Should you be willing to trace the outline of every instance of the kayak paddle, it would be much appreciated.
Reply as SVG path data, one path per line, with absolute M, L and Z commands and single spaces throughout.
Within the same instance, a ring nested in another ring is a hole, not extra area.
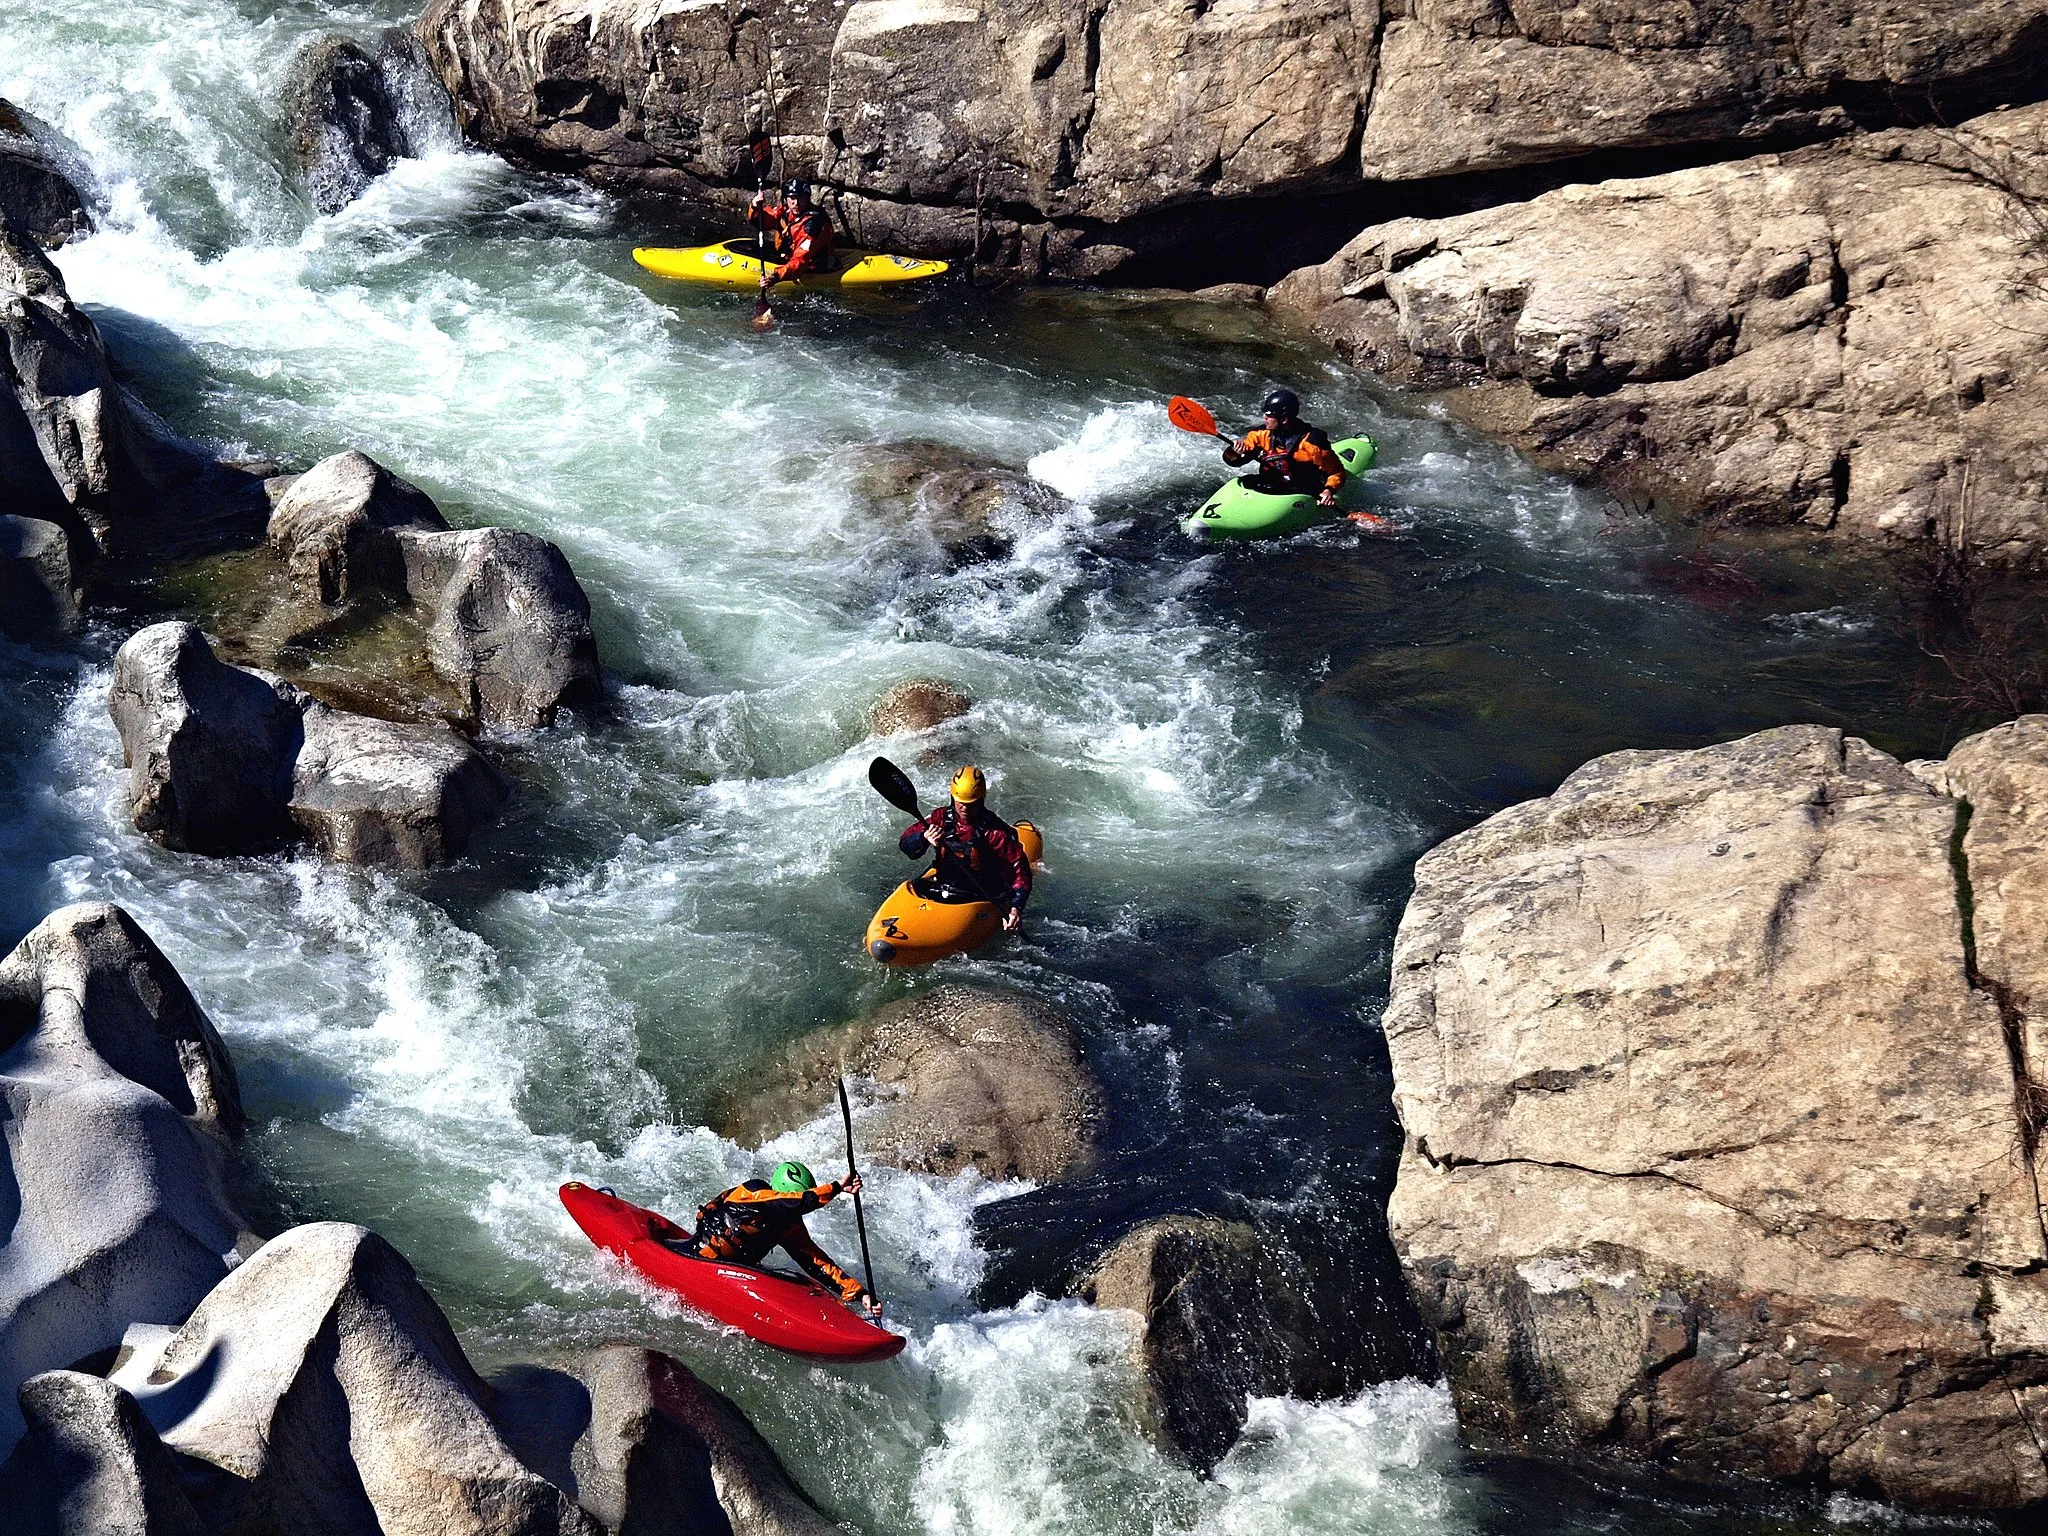
M 906 774 L 886 757 L 878 756 L 872 761 L 869 772 L 870 785 L 890 804 L 921 820 L 923 815 L 914 786 Z
M 869 1294 L 879 1307 L 880 1297 L 873 1284 L 872 1267 L 860 1193 L 856 1191 L 853 1197 L 862 1254 L 864 1276 Z M 845 1129 L 848 1176 L 849 1180 L 855 1175 L 854 1148 L 850 1107 L 842 1075 L 838 1079 L 838 1093 Z
M 1212 413 L 1204 406 L 1190 398 L 1175 396 L 1168 401 L 1167 412 L 1170 422 L 1179 429 L 1193 434 L 1214 436 L 1226 442 L 1235 441 L 1220 431 Z

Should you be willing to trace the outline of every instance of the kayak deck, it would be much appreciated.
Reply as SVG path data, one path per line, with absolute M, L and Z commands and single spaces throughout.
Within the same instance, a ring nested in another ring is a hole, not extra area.
M 660 1240 L 686 1241 L 691 1234 L 667 1218 L 596 1187 L 571 1180 L 558 1191 L 565 1209 L 596 1246 L 622 1257 L 643 1276 L 711 1317 L 771 1346 L 814 1359 L 858 1363 L 886 1360 L 904 1349 L 907 1339 L 863 1318 L 815 1284 L 754 1268 L 681 1254 Z
M 1337 513 L 1319 505 L 1314 494 L 1272 494 L 1251 489 L 1245 477 L 1226 480 L 1198 511 L 1181 523 L 1185 532 L 1210 538 L 1241 539 L 1284 536 L 1305 529 Z M 1377 459 L 1376 445 L 1370 437 L 1358 436 L 1330 445 L 1349 476 L 1355 477 L 1369 470 Z
M 632 257 L 642 268 L 663 278 L 733 290 L 756 291 L 765 266 L 756 240 L 744 237 L 705 246 L 688 248 L 634 248 Z M 947 262 L 849 250 L 836 253 L 832 270 L 778 285 L 778 290 L 818 291 L 872 287 L 919 281 L 942 275 L 950 269 Z

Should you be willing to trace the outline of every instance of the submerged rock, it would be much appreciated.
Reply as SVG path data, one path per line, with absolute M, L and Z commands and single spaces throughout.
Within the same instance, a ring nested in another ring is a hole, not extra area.
M 856 445 L 837 457 L 851 470 L 853 494 L 872 512 L 922 532 L 955 559 L 984 558 L 1006 547 L 1024 522 L 1051 514 L 1069 505 L 1057 492 L 1022 473 L 993 464 L 950 444 L 907 440 L 894 443 Z
M 895 685 L 872 706 L 868 718 L 869 729 L 875 736 L 922 731 L 965 714 L 972 708 L 973 700 L 950 683 L 936 678 L 913 678 Z
M 83 199 L 56 146 L 59 138 L 42 122 L 0 98 L 0 221 L 9 222 L 48 248 L 90 233 L 93 227 Z
M 77 622 L 80 600 L 79 583 L 73 570 L 69 542 L 61 526 L 36 519 L 0 514 L 0 632 L 14 638 L 27 638 L 67 630 Z
M 175 970 L 129 916 L 116 906 L 88 902 L 52 912 L 0 965 L 0 1187 L 12 1192 L 7 1223 L 0 1231 L 0 1456 L 13 1446 L 24 1430 L 14 1390 L 29 1378 L 113 1348 L 133 1322 L 176 1323 L 222 1278 L 251 1243 L 226 1190 L 226 1141 L 243 1127 L 235 1072 L 220 1039 Z
M 798 1488 L 775 1453 L 736 1406 L 669 1356 L 633 1345 L 614 1344 L 584 1354 L 566 1370 L 518 1366 L 493 1380 L 494 1403 L 507 1440 L 527 1464 L 575 1493 L 583 1509 L 610 1531 L 672 1536 L 729 1530 L 736 1536 L 829 1536 L 842 1528 L 820 1512 Z
M 2048 1258 L 2035 1166 L 2043 1094 L 2031 1001 L 2048 962 L 2034 891 L 2048 880 L 2035 823 L 2048 770 L 2048 722 L 2032 716 L 1914 771 L 1837 730 L 1792 726 L 1699 751 L 1618 753 L 1584 765 L 1550 796 L 1505 811 L 1425 855 L 1396 942 L 1386 1027 L 1406 1141 L 1388 1218 L 1415 1296 L 1438 1341 L 1466 1435 L 1480 1446 L 1651 1459 L 1680 1470 L 1816 1482 L 1927 1509 L 2016 1508 L 2047 1498 Z M 1965 834 L 1944 782 L 1975 796 Z
M 370 594 L 402 599 L 406 596 L 404 558 L 394 531 L 401 528 L 447 531 L 448 524 L 428 495 L 359 452 L 349 451 L 331 456 L 283 484 L 275 498 L 267 529 L 268 542 L 286 563 L 295 588 L 319 603 L 333 604 Z
M 1885 133 L 1832 146 L 1560 191 L 1454 218 L 1398 220 L 1366 229 L 1328 263 L 1294 273 L 1268 300 L 1306 320 L 1360 364 L 1407 382 L 1464 384 L 1446 402 L 1473 423 L 1570 470 L 1737 519 L 1801 523 L 1867 540 L 1918 541 L 1937 536 L 1995 560 L 2039 566 L 2048 553 L 2048 295 L 2038 282 L 2045 240 L 2026 209 L 2048 193 L 2048 105 L 1977 117 L 1959 128 Z
M 1357 1350 L 1332 1347 L 1331 1326 L 1318 1320 L 1311 1281 L 1284 1245 L 1246 1222 L 1170 1215 L 1149 1221 L 1117 1241 L 1078 1284 L 1075 1293 L 1097 1306 L 1132 1311 L 1141 1321 L 1135 1354 L 1151 1393 L 1148 1416 L 1166 1443 L 1199 1470 L 1211 1469 L 1237 1439 L 1246 1419 L 1248 1396 L 1287 1396 L 1310 1400 L 1334 1398 L 1360 1385 L 1345 1363 Z M 1346 1317 L 1341 1326 L 1356 1330 L 1360 1320 Z
M 770 1086 L 728 1107 L 719 1120 L 722 1131 L 754 1147 L 834 1106 L 839 1075 L 873 1081 L 882 1106 L 860 1121 L 862 1158 L 948 1177 L 971 1165 L 990 1178 L 1058 1179 L 1078 1170 L 1092 1155 L 1101 1097 L 1076 1049 L 1071 1030 L 1053 1010 L 1029 1000 L 949 983 L 921 991 L 860 1020 L 811 1032 L 791 1044 L 757 1079 Z
M 123 742 L 134 825 L 168 848 L 211 855 L 262 851 L 302 836 L 327 856 L 351 863 L 422 867 L 460 855 L 476 827 L 500 810 L 510 791 L 501 773 L 467 741 L 443 724 L 396 724 L 330 708 L 279 679 L 220 662 L 196 626 L 168 621 L 136 633 L 117 653 L 109 707 Z

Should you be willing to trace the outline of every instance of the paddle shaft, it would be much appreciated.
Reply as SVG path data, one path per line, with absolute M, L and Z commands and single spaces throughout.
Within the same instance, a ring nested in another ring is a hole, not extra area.
M 879 1306 L 881 1300 L 873 1282 L 872 1265 L 861 1197 L 857 1190 L 853 1197 L 862 1255 L 864 1275 L 869 1293 Z M 838 1093 L 845 1130 L 848 1175 L 849 1181 L 855 1174 L 854 1146 L 850 1106 L 842 1075 L 838 1080 Z

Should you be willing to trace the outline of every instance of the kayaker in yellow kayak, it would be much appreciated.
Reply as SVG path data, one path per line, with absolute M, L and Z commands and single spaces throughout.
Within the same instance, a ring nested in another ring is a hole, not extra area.
M 1251 488 L 1268 495 L 1316 495 L 1318 506 L 1334 507 L 1347 474 L 1322 430 L 1298 419 L 1299 399 L 1290 389 L 1274 388 L 1263 401 L 1264 426 L 1226 445 L 1222 455 L 1226 463 L 1236 467 L 1257 460 L 1259 469 L 1249 482 Z
M 918 858 L 935 851 L 934 874 L 939 884 L 1003 907 L 1002 930 L 1013 933 L 1020 930 L 1023 910 L 1032 890 L 1032 864 L 1015 829 L 985 808 L 986 777 L 977 766 L 963 765 L 950 782 L 950 802 L 935 809 L 903 832 L 898 845 L 907 857 Z
M 668 1245 L 695 1257 L 757 1267 L 778 1246 L 823 1286 L 870 1316 L 880 1315 L 881 1307 L 862 1284 L 839 1267 L 811 1238 L 802 1220 L 841 1194 L 857 1194 L 863 1186 L 858 1172 L 847 1179 L 819 1184 L 806 1164 L 790 1161 L 778 1164 L 767 1181 L 752 1179 L 721 1193 L 699 1208 L 694 1236 L 688 1243 L 672 1242 Z

